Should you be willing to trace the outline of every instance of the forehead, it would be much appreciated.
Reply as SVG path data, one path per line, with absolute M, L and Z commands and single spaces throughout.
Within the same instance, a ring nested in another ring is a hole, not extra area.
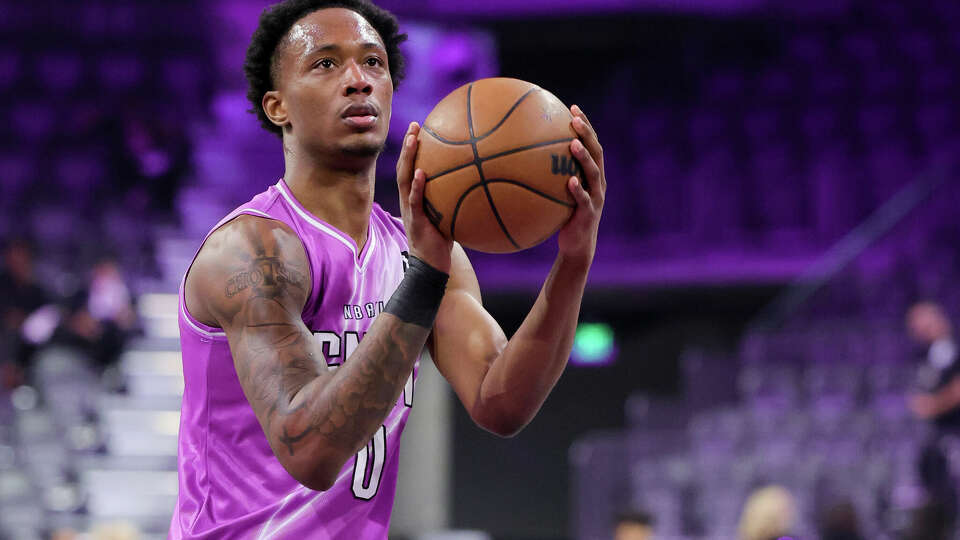
M 376 43 L 383 48 L 383 42 L 379 34 L 365 18 L 355 11 L 344 8 L 325 8 L 311 13 L 298 20 L 290 29 L 282 42 L 283 47 L 297 55 L 308 54 L 312 49 L 329 45 L 341 45 L 352 42 L 361 43 Z

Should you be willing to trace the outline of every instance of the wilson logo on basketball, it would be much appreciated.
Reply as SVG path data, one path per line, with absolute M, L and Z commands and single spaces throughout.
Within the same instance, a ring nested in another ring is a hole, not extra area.
M 579 167 L 576 161 L 571 157 L 552 154 L 551 156 L 552 162 L 552 174 L 570 176 L 576 176 L 581 177 Z

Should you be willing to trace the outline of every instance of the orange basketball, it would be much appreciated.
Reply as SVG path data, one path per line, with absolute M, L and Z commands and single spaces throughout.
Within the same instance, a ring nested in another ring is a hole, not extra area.
M 579 166 L 569 150 L 570 142 L 578 136 L 571 126 L 572 116 L 567 107 L 551 93 L 529 82 L 507 78 L 489 78 L 475 81 L 455 90 L 438 103 L 422 124 L 415 166 L 424 170 L 426 177 L 424 202 L 427 214 L 442 233 L 465 246 L 480 251 L 494 253 L 514 252 L 534 246 L 548 238 L 566 222 L 572 213 L 575 203 L 566 186 L 570 177 L 576 175 L 582 179 Z

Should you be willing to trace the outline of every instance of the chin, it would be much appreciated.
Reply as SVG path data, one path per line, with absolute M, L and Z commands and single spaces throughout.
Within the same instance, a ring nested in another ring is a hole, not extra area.
M 383 151 L 385 144 L 385 138 L 375 137 L 358 137 L 351 140 L 345 141 L 340 146 L 340 150 L 344 155 L 352 157 L 376 157 Z
M 384 147 L 384 144 L 368 143 L 356 143 L 342 146 L 340 150 L 344 155 L 352 157 L 376 157 L 381 153 Z

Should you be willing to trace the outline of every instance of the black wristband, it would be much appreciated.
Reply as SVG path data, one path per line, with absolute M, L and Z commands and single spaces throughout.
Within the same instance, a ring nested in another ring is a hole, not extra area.
M 386 305 L 384 311 L 392 314 L 405 322 L 414 324 L 426 328 L 432 328 L 435 317 L 444 294 L 449 275 L 434 268 L 420 259 L 411 255 L 409 259 L 409 265 L 400 284 Z

